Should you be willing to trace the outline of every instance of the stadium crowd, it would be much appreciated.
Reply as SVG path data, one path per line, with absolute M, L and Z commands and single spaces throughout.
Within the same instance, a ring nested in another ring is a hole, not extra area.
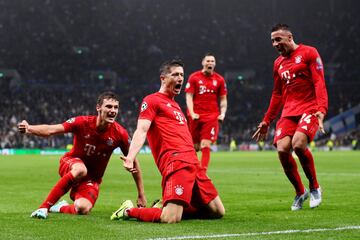
M 228 94 L 228 111 L 219 136 L 218 144 L 228 144 L 231 138 L 235 138 L 237 143 L 250 142 L 251 134 L 268 105 L 272 87 L 272 65 L 277 53 L 271 48 L 269 33 L 275 14 L 280 20 L 295 16 L 308 21 L 288 21 L 299 41 L 316 46 L 324 61 L 329 100 L 329 111 L 327 117 L 332 117 L 360 103 L 359 86 L 360 36 L 357 30 L 360 26 L 357 10 L 349 2 L 325 1 L 317 6 L 311 1 L 303 1 L 307 8 L 300 9 L 292 8 L 287 12 L 276 12 L 278 1 L 264 1 L 259 5 L 251 4 L 251 1 L 230 1 L 231 6 L 208 0 L 205 9 L 202 1 L 186 1 L 176 2 L 178 15 L 174 18 L 171 4 L 163 4 L 159 1 L 95 1 L 74 3 L 69 0 L 58 2 L 47 1 L 44 5 L 38 6 L 29 1 L 19 4 L 10 1 L 0 0 L 2 8 L 0 16 L 0 32 L 4 37 L 0 39 L 0 69 L 16 69 L 21 77 L 0 76 L 0 97 L 1 107 L 0 148 L 64 148 L 71 140 L 71 136 L 62 136 L 45 139 L 18 135 L 15 125 L 23 118 L 34 124 L 42 122 L 53 123 L 66 120 L 73 116 L 94 113 L 94 98 L 104 90 L 114 90 L 121 98 L 118 121 L 132 134 L 135 128 L 139 104 L 143 96 L 159 88 L 158 65 L 173 52 L 184 60 L 186 74 L 199 69 L 201 56 L 208 51 L 214 52 L 217 57 L 217 71 L 227 76 Z M 115 71 L 117 75 L 108 81 L 93 72 Z M 239 78 L 226 74 L 234 71 L 244 75 Z M 178 98 L 185 111 L 185 95 Z

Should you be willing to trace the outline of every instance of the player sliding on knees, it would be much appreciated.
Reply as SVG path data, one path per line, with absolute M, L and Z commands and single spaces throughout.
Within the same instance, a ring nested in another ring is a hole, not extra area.
M 130 200 L 123 202 L 119 209 L 112 214 L 111 219 L 113 220 L 135 218 L 141 221 L 151 222 L 174 223 L 180 222 L 182 218 L 221 218 L 225 213 L 225 209 L 216 189 L 212 182 L 206 174 L 206 169 L 199 164 L 187 124 L 186 119 L 174 97 L 180 94 L 182 85 L 184 80 L 184 71 L 182 62 L 175 60 L 163 63 L 160 69 L 160 74 L 161 86 L 159 91 L 144 97 L 141 107 L 136 130 L 133 137 L 128 154 L 123 158 L 124 162 L 123 164 L 125 169 L 131 172 L 134 170 L 134 164 L 135 158 L 147 138 L 156 164 L 162 176 L 162 194 L 163 208 L 135 208 Z
M 130 146 L 128 132 L 119 124 L 115 120 L 117 116 L 119 108 L 119 101 L 117 96 L 111 92 L 105 92 L 99 96 L 96 104 L 97 116 L 80 116 L 72 118 L 61 124 L 47 125 L 31 125 L 25 120 L 18 124 L 18 128 L 19 132 L 44 137 L 71 132 L 74 134 L 73 148 L 60 159 L 59 173 L 61 177 L 60 179 L 51 190 L 47 197 L 36 211 L 30 215 L 34 218 L 47 219 L 49 211 L 72 214 L 88 214 L 94 206 L 99 194 L 99 185 L 101 184 L 104 173 L 113 150 L 119 147 L 124 154 L 128 154 L 129 144 Z M 134 159 L 134 167 L 132 173 L 138 192 L 137 205 L 141 207 L 145 207 L 146 203 L 141 172 L 137 159 Z M 64 200 L 54 204 L 65 194 L 70 190 L 70 197 L 75 203 L 69 204 Z

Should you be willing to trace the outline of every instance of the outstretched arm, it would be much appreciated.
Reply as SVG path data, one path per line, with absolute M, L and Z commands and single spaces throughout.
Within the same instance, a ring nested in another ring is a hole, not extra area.
M 37 125 L 31 125 L 25 120 L 21 121 L 23 122 L 18 123 L 18 131 L 21 133 L 25 134 L 29 134 L 43 137 L 47 137 L 52 135 L 65 133 L 65 130 L 63 125 L 61 124 L 57 124 L 49 125 L 45 124 Z
M 127 156 L 123 156 L 121 157 L 124 162 L 123 165 L 126 170 L 130 172 L 136 172 L 136 168 L 134 168 L 134 162 L 137 154 L 138 154 L 142 147 L 146 139 L 146 136 L 151 124 L 151 121 L 146 119 L 139 119 L 137 124 L 137 128 L 134 133 L 129 149 Z

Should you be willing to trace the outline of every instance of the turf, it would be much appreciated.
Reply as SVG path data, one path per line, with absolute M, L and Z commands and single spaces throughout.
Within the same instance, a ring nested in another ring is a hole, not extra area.
M 154 223 L 145 223 L 134 221 L 109 221 L 112 211 L 117 209 L 122 200 L 129 199 L 136 200 L 136 191 L 131 175 L 124 170 L 118 156 L 113 156 L 105 175 L 97 204 L 89 216 L 77 216 L 61 214 L 50 214 L 48 219 L 44 220 L 33 219 L 29 217 L 32 211 L 36 209 L 45 197 L 50 189 L 59 178 L 57 172 L 59 156 L 40 156 L 32 155 L 0 156 L 0 239 L 149 239 L 188 236 L 204 236 L 203 239 L 278 239 L 360 239 L 360 229 L 351 229 L 347 230 L 257 235 L 245 235 L 249 233 L 254 233 L 293 230 L 318 229 L 330 229 L 349 226 L 360 226 L 360 152 L 314 152 L 320 184 L 324 192 L 324 201 L 318 209 L 310 209 L 307 201 L 302 211 L 291 212 L 290 207 L 295 193 L 283 173 L 275 152 L 224 152 L 222 153 L 213 153 L 208 173 L 217 187 L 226 208 L 226 216 L 219 220 L 187 220 L 177 224 L 170 225 Z M 161 196 L 160 176 L 150 155 L 140 155 L 148 203 Z M 301 176 L 307 186 L 307 180 L 301 170 Z M 214 238 L 216 235 L 229 234 Z M 68 194 L 65 199 L 69 200 Z

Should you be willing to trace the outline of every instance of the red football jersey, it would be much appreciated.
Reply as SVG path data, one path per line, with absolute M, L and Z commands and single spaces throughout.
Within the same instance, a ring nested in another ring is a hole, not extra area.
M 141 107 L 139 119 L 146 119 L 152 122 L 149 130 L 147 134 L 147 139 L 151 149 L 155 161 L 160 171 L 161 172 L 170 161 L 171 163 L 172 156 L 177 156 L 181 155 L 188 156 L 189 153 L 192 157 L 187 157 L 182 160 L 186 162 L 197 163 L 196 153 L 193 146 L 192 138 L 189 131 L 186 118 L 177 102 L 170 98 L 165 94 L 158 92 L 144 97 Z
M 78 116 L 68 120 L 62 124 L 65 128 L 65 132 L 71 132 L 74 134 L 73 147 L 65 156 L 69 157 L 78 158 L 82 160 L 87 168 L 87 174 L 89 178 L 99 183 L 100 183 L 111 155 L 115 148 L 120 147 L 124 155 L 127 155 L 130 143 L 128 133 L 119 123 L 115 122 L 109 125 L 105 132 L 99 132 L 96 128 L 96 116 Z
M 275 119 L 283 104 L 283 109 L 281 117 L 294 116 L 298 116 L 304 113 L 315 113 L 316 111 L 320 111 L 326 114 L 328 107 L 328 97 L 325 84 L 323 64 L 320 56 L 316 49 L 313 47 L 300 44 L 296 50 L 286 57 L 280 56 L 275 60 L 273 72 L 274 78 L 274 86 L 269 107 L 266 114 L 265 113 L 264 121 L 269 123 Z
M 186 85 L 185 92 L 193 94 L 194 112 L 200 114 L 200 115 L 211 114 L 219 115 L 218 97 L 227 95 L 227 90 L 225 81 L 223 77 L 219 74 L 215 72 L 209 76 L 205 75 L 201 70 L 195 72 L 191 74 Z

